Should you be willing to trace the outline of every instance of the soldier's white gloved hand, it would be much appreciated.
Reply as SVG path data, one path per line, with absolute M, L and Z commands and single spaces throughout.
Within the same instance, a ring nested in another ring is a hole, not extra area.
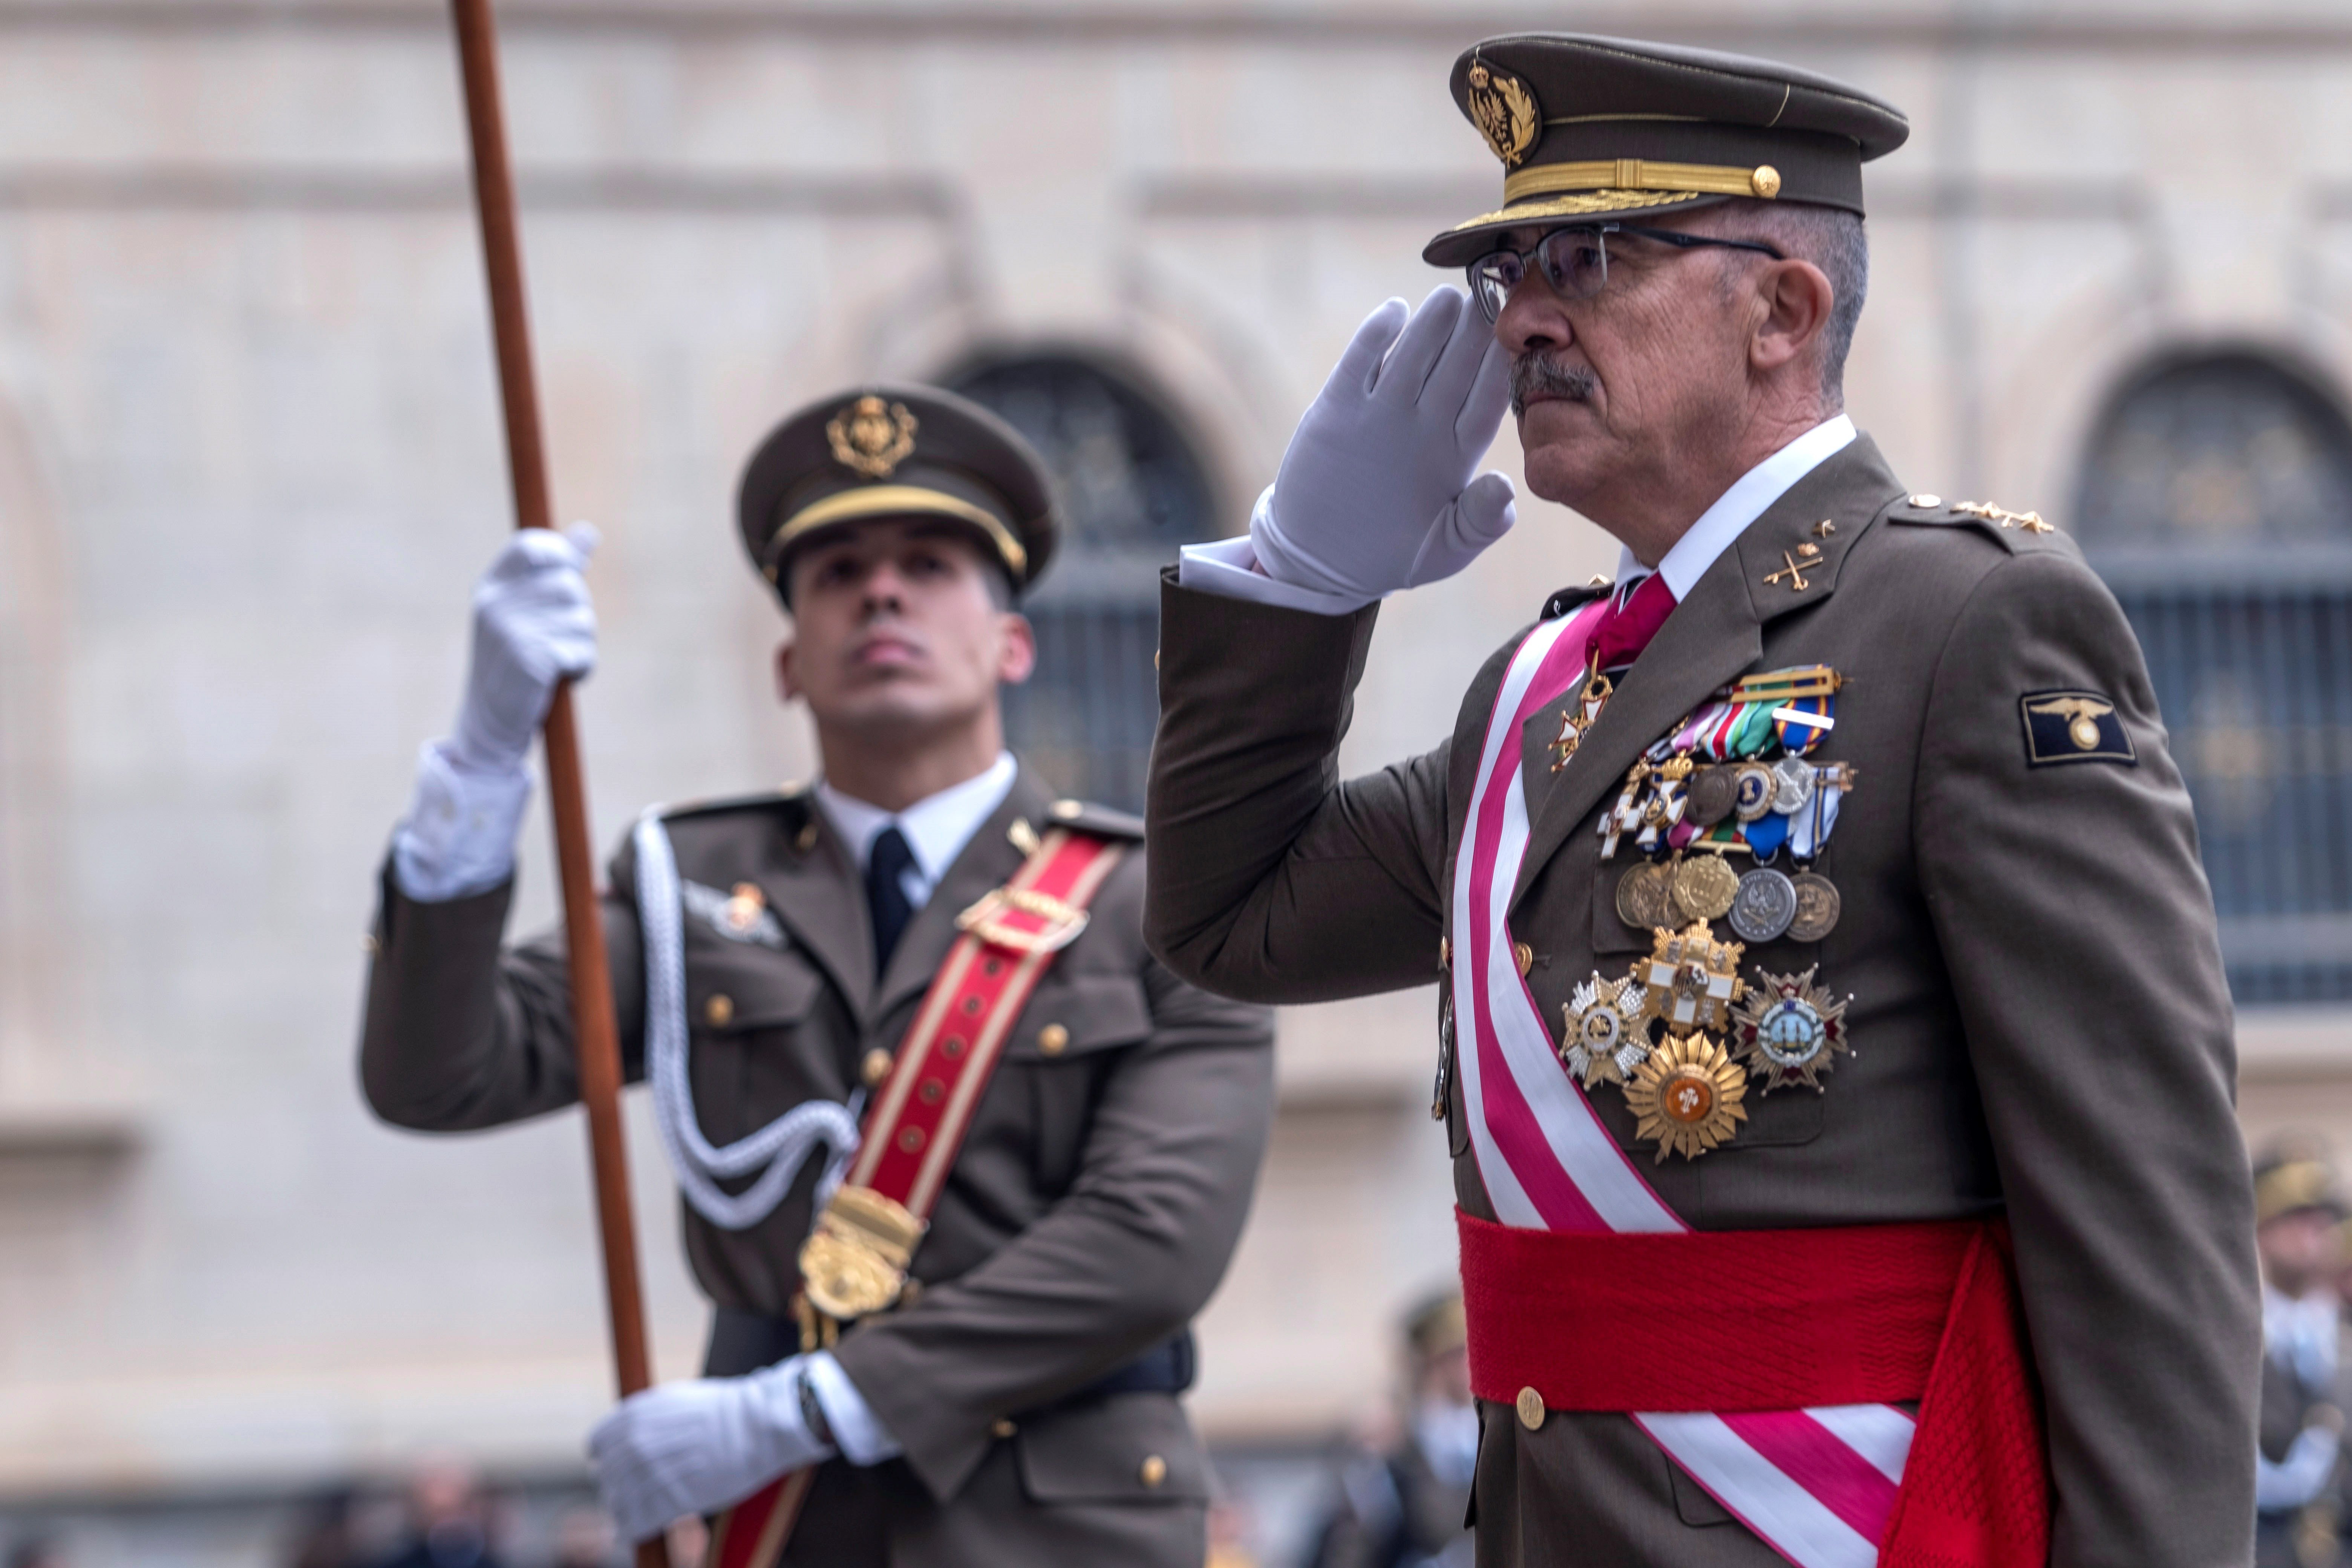
M 1409 314 L 1402 300 L 1388 300 L 1363 322 L 1292 437 L 1274 485 L 1260 498 L 1252 518 L 1250 543 L 1265 574 L 1291 586 L 1369 600 L 1453 575 L 1507 531 L 1515 521 L 1513 486 L 1502 473 L 1474 474 L 1510 404 L 1507 356 L 1481 315 L 1460 289 L 1443 286 Z
M 509 540 L 475 587 L 471 652 L 465 694 L 447 750 L 457 765 L 483 773 L 519 769 L 528 756 L 559 679 L 585 677 L 595 666 L 595 620 L 583 570 L 599 540 L 594 527 L 582 522 L 560 533 L 543 529 L 520 530 Z
M 803 1354 L 747 1376 L 701 1379 L 661 1385 L 628 1397 L 593 1429 L 588 1445 L 603 1503 L 626 1540 L 653 1538 L 680 1517 L 712 1512 L 740 1500 L 782 1475 L 831 1458 L 835 1448 L 813 1434 L 802 1414 L 800 1384 L 808 1357 Z

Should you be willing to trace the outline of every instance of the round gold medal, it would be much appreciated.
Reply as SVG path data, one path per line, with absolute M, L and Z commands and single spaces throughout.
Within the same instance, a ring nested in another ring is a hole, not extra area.
M 1703 853 L 1682 861 L 1674 871 L 1673 894 L 1674 903 L 1692 920 L 1711 921 L 1719 919 L 1730 910 L 1738 894 L 1739 878 L 1720 855 Z
M 1739 763 L 1732 768 L 1736 816 L 1743 823 L 1758 821 L 1772 811 L 1774 796 L 1780 782 L 1769 767 L 1752 761 Z
M 1803 943 L 1822 941 L 1837 925 L 1842 910 L 1842 899 L 1832 881 L 1818 873 L 1802 870 L 1790 879 L 1796 896 L 1796 910 L 1784 934 L 1790 940 Z
M 1616 889 L 1616 908 L 1620 920 L 1635 930 L 1653 930 L 1674 925 L 1673 873 L 1669 867 L 1660 862 L 1643 860 L 1628 869 L 1621 879 Z

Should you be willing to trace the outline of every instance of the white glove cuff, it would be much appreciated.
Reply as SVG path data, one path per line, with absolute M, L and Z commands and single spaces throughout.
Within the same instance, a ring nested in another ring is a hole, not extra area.
M 868 1466 L 899 1456 L 904 1448 L 874 1415 L 866 1402 L 830 1352 L 820 1351 L 806 1356 L 802 1373 L 817 1397 L 840 1454 L 855 1465 Z
M 488 773 L 459 768 L 448 758 L 446 742 L 433 742 L 420 749 L 411 807 L 395 830 L 393 842 L 394 874 L 403 893 L 419 903 L 446 901 L 488 891 L 510 879 L 515 868 L 515 846 L 532 788 L 530 775 L 520 766 Z
M 1182 587 L 1255 603 L 1330 616 L 1351 614 L 1374 600 L 1367 596 L 1329 592 L 1282 581 L 1263 569 L 1252 538 L 1244 536 L 1181 547 L 1177 583 Z M 1257 514 L 1268 511 L 1272 492 L 1271 486 L 1260 497 L 1254 510 L 1253 531 L 1258 527 Z

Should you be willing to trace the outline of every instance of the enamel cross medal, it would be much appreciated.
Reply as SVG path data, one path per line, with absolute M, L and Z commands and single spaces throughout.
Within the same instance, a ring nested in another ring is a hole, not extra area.
M 1563 718 L 1561 731 L 1549 747 L 1559 754 L 1550 770 L 1555 773 L 1564 768 L 1575 753 L 1583 736 L 1597 720 L 1614 689 L 1609 678 L 1596 668 L 1590 671 L 1580 692 Z

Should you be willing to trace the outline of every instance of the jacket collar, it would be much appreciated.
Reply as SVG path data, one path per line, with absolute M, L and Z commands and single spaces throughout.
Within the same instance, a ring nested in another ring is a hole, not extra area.
M 1790 488 L 1715 559 L 1624 677 L 1567 766 L 1555 773 L 1551 750 L 1576 690 L 1532 716 L 1521 732 L 1521 764 L 1530 818 L 1530 838 L 1511 900 L 1516 906 L 1549 859 L 1603 795 L 1617 788 L 1640 753 L 1715 690 L 1751 668 L 1761 657 L 1763 626 L 1782 616 L 1820 604 L 1834 593 L 1842 563 L 1858 538 L 1902 489 L 1869 437 L 1860 436 Z
M 1013 876 L 1027 857 L 1012 840 L 1012 825 L 1018 819 L 1034 829 L 1048 820 L 1047 810 L 1056 795 L 1024 764 L 1003 802 L 980 826 L 939 880 L 927 902 L 908 925 L 875 994 L 870 1017 L 880 1020 L 903 1000 L 926 991 L 960 933 L 955 922 L 964 910 Z M 861 882 L 858 897 L 861 921 L 866 920 Z

